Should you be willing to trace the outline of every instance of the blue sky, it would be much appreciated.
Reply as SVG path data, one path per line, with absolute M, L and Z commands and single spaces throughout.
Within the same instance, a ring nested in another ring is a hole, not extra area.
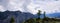
M 46 11 L 46 14 L 58 12 L 60 12 L 60 0 L 0 0 L 0 11 L 10 10 L 11 11 L 15 11 L 19 10 L 23 12 L 29 12 L 33 14 L 36 14 L 38 10 L 41 10 L 43 14 L 44 11 Z

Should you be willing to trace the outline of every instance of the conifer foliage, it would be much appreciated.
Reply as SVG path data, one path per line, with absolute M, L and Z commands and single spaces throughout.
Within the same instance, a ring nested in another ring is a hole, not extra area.
M 10 23 L 14 23 L 15 21 L 13 17 L 11 17 Z

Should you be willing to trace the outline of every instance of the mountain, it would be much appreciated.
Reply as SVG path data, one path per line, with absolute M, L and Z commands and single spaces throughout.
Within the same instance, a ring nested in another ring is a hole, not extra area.
M 51 18 L 60 18 L 60 13 L 53 13 L 49 14 L 46 14 L 45 16 Z M 44 18 L 44 15 L 45 14 L 41 14 L 40 17 L 40 18 Z M 35 17 L 36 15 L 36 19 L 38 17 L 36 13 Z
M 24 12 L 18 11 L 8 11 L 8 10 L 4 12 L 0 12 L 0 23 L 9 23 L 12 16 L 13 16 L 16 22 L 14 23 L 21 23 L 26 20 L 30 18 L 32 18 L 36 17 L 32 14 L 28 12 Z
M 22 23 L 22 22 L 31 18 L 37 18 L 39 16 L 36 14 L 34 15 L 28 12 L 24 12 L 18 11 L 8 11 L 8 10 L 4 12 L 0 12 L 0 23 L 9 23 L 12 16 L 14 17 L 15 21 L 15 23 Z M 53 13 L 51 14 L 46 14 L 46 17 L 51 17 L 52 18 L 57 17 L 55 18 L 60 18 L 60 13 Z M 39 17 L 43 18 L 44 16 L 44 14 L 40 14 L 42 15 Z
M 60 18 L 60 13 L 53 13 L 49 14 L 46 14 L 47 17 L 54 18 Z

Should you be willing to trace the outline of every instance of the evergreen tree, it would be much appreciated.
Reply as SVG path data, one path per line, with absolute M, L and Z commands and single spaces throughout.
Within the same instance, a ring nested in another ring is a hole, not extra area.
M 38 11 L 37 15 L 38 13 L 38 17 L 40 20 L 41 11 L 39 9 Z
M 12 17 L 10 21 L 10 23 L 14 23 L 15 21 L 13 17 Z
M 45 14 L 45 10 L 44 13 L 44 18 L 46 18 Z
M 36 23 L 40 23 L 40 19 L 41 11 L 39 9 L 38 11 L 37 15 L 38 13 L 38 18 L 36 18 Z
M 46 21 L 45 10 L 44 12 L 44 17 L 42 21 L 42 23 L 44 23 L 45 19 Z

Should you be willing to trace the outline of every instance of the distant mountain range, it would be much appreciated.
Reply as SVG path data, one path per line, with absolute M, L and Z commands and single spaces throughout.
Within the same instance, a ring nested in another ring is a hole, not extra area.
M 60 13 L 53 13 L 49 14 L 46 14 L 47 17 L 54 18 L 60 18 Z
M 24 21 L 29 19 L 30 18 L 37 18 L 38 17 L 37 13 L 36 15 L 30 14 L 32 13 L 27 12 L 15 11 L 8 11 L 8 10 L 4 12 L 0 12 L 0 23 L 9 23 L 12 16 L 13 16 L 16 22 L 14 23 L 22 23 Z M 60 13 L 54 13 L 50 14 L 46 14 L 47 17 L 55 17 L 60 18 Z M 43 18 L 45 16 L 43 14 L 39 17 Z

